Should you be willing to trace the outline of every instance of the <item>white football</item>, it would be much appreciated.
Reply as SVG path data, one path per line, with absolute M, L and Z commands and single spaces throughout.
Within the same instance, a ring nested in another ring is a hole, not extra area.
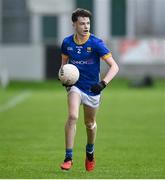
M 72 85 L 76 83 L 78 81 L 79 77 L 79 71 L 77 67 L 75 65 L 71 64 L 65 64 L 62 69 L 59 70 L 59 74 L 58 75 L 61 82 L 66 85 Z

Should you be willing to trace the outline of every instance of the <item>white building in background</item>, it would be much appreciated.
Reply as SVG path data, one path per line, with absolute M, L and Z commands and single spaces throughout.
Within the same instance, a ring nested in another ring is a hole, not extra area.
M 8 69 L 10 78 L 16 80 L 43 80 L 47 78 L 46 70 L 49 53 L 47 53 L 47 47 L 56 45 L 57 47 L 60 45 L 63 38 L 73 32 L 71 19 L 70 18 L 72 11 L 83 4 L 83 8 L 86 6 L 92 10 L 94 18 L 92 23 L 93 25 L 92 29 L 95 34 L 109 43 L 118 60 L 119 58 L 118 50 L 120 39 L 127 38 L 148 38 L 146 39 L 155 38 L 161 38 L 165 37 L 165 12 L 165 0 L 125 0 L 121 1 L 109 0 L 0 0 L 0 63 Z M 59 63 L 55 64 L 59 60 L 55 59 L 54 70 L 57 71 Z M 115 27 L 116 31 L 122 29 L 122 30 L 118 32 L 122 34 L 115 33 Z M 52 66 L 51 61 L 47 66 Z M 121 75 L 124 74 L 121 70 Z M 122 4 L 118 3 L 122 2 Z

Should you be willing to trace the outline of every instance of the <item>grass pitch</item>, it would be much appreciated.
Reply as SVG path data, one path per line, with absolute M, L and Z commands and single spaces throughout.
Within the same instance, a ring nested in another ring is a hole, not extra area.
M 104 179 L 109 178 L 125 178 L 129 179 L 142 178 L 153 178 L 158 179 L 165 178 L 165 81 L 157 81 L 154 87 L 150 88 L 144 88 L 136 89 L 128 87 L 127 81 L 119 80 L 114 80 L 110 86 L 105 89 L 102 98 L 102 102 L 97 117 L 98 131 L 95 148 L 96 162 L 97 163 L 95 171 L 89 173 L 85 171 L 84 164 L 85 155 L 86 135 L 85 127 L 83 123 L 83 115 L 82 108 L 80 108 L 80 116 L 77 125 L 77 131 L 74 150 L 74 167 L 68 172 L 60 171 L 59 164 L 64 160 L 64 125 L 67 114 L 66 94 L 64 88 L 57 82 L 33 83 L 12 83 L 6 90 L 0 89 L 0 178 L 5 179 L 19 178 L 24 179 L 32 178 L 43 179 L 66 179 L 64 178 L 73 179 L 93 179 L 100 178 Z

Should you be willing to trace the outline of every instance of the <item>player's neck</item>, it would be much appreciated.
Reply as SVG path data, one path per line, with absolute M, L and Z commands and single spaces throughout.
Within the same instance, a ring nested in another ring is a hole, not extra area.
M 77 44 L 81 45 L 79 44 L 84 44 L 89 38 L 90 34 L 89 32 L 86 36 L 82 36 L 78 34 L 75 34 L 74 36 L 74 40 Z

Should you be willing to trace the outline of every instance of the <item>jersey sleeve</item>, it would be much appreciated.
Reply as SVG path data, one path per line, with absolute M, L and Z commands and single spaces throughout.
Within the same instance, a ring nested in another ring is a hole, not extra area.
M 65 39 L 64 39 L 61 46 L 61 52 L 64 56 L 68 56 L 67 45 L 67 43 Z
M 112 56 L 111 52 L 102 40 L 101 41 L 100 38 L 96 44 L 96 50 L 100 58 L 102 58 L 104 60 Z

